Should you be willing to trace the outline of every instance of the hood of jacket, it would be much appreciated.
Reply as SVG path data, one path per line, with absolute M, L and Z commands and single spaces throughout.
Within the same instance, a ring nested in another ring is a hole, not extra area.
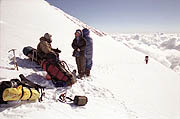
M 46 37 L 42 37 L 41 36 L 40 41 L 48 41 L 46 42 L 50 43 L 53 42 L 49 39 L 44 38 Z

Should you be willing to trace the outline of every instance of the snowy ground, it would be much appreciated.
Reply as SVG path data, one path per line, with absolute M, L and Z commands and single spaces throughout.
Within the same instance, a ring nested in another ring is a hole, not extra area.
M 73 22 L 74 18 L 60 10 L 50 5 L 46 2 L 42 0 L 15 0 L 1 0 L 0 9 L 0 81 L 9 80 L 13 78 L 17 78 L 20 73 L 24 74 L 29 79 L 39 84 L 51 87 L 51 89 L 45 89 L 46 94 L 43 102 L 30 102 L 24 101 L 17 104 L 1 105 L 0 110 L 0 119 L 28 119 L 39 118 L 50 119 L 48 118 L 58 119 L 62 118 L 67 119 L 95 119 L 99 118 L 126 119 L 180 119 L 180 77 L 177 73 L 163 65 L 156 60 L 150 58 L 150 63 L 146 66 L 144 59 L 145 54 L 133 49 L 128 44 L 124 45 L 125 40 L 118 42 L 112 39 L 111 36 L 105 36 L 97 35 L 97 32 L 91 32 L 91 36 L 94 41 L 94 63 L 91 77 L 79 81 L 71 87 L 66 94 L 72 97 L 76 95 L 84 95 L 88 97 L 89 101 L 87 105 L 83 107 L 75 107 L 75 106 L 58 102 L 53 98 L 56 90 L 52 85 L 51 81 L 48 81 L 44 79 L 46 72 L 39 68 L 34 68 L 38 66 L 26 58 L 22 52 L 23 47 L 28 46 L 36 47 L 39 41 L 39 38 L 46 32 L 53 34 L 53 41 L 52 46 L 56 48 L 57 47 L 62 50 L 60 58 L 68 62 L 71 68 L 72 69 L 76 68 L 75 61 L 72 55 L 72 51 L 71 44 L 74 37 L 74 31 L 80 27 L 81 21 L 76 20 L 77 23 Z M 8 51 L 13 48 L 17 49 L 16 52 L 17 61 L 19 66 L 19 71 L 11 70 L 13 66 L 12 57 L 12 53 L 8 53 Z M 148 53 L 150 56 L 155 54 Z M 133 39 L 132 44 L 136 41 Z
M 180 74 L 180 33 L 171 33 L 165 34 L 165 33 L 139 34 L 121 34 L 116 33 L 110 35 L 116 40 L 122 42 L 130 48 L 134 49 L 143 53 L 146 55 L 148 55 L 152 58 L 156 60 L 166 66 L 172 69 Z

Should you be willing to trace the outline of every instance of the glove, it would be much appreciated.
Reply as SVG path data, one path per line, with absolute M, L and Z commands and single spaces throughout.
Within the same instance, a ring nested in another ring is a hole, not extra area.
M 61 49 L 60 51 L 57 47 L 57 49 L 53 49 L 53 51 L 55 51 L 57 53 L 61 53 Z
M 80 49 L 78 47 L 77 51 L 80 52 Z

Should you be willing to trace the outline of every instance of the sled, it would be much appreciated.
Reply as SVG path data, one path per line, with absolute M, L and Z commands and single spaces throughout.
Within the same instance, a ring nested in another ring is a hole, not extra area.
M 26 46 L 28 47 L 24 47 L 23 50 L 23 54 L 29 58 L 30 60 L 35 62 L 39 64 L 40 64 L 40 58 L 38 57 L 37 50 L 34 48 L 30 46 Z
M 0 82 L 0 104 L 5 104 L 10 101 L 14 101 L 27 100 L 34 101 L 39 99 L 39 101 L 42 101 L 42 97 L 44 94 L 43 90 L 44 90 L 45 87 L 43 87 L 39 85 L 32 82 L 25 78 L 23 74 L 20 74 L 21 81 L 18 79 L 12 79 L 9 81 L 4 81 Z
M 64 61 L 55 61 L 51 59 L 40 59 L 39 54 L 38 54 L 36 49 L 31 47 L 32 46 L 26 46 L 28 47 L 24 47 L 23 51 L 24 55 L 25 55 L 31 59 L 31 61 L 35 61 L 36 62 L 40 65 L 42 69 L 46 71 L 48 73 L 48 77 L 48 80 L 51 79 L 55 87 L 63 87 L 72 86 L 75 82 L 76 84 L 76 76 L 75 71 L 71 72 L 66 62 Z M 52 78 L 49 78 L 49 76 Z

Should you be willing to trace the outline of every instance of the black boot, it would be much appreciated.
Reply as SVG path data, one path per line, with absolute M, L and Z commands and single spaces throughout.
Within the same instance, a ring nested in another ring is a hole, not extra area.
M 83 79 L 81 78 L 85 76 L 85 73 L 80 73 L 77 77 L 79 79 Z
M 86 76 L 90 76 L 90 70 L 86 69 Z

